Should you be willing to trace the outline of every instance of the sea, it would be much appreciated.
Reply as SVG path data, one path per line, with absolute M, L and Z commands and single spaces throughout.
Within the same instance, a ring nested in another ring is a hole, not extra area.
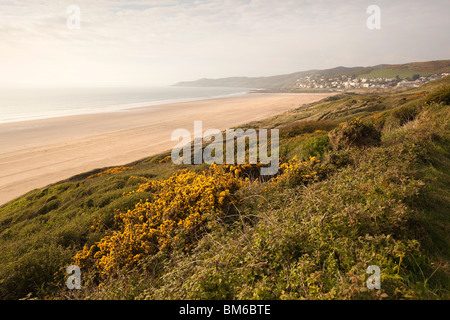
M 208 87 L 187 87 L 166 86 L 162 87 L 145 87 L 101 88 L 97 87 L 85 88 L 0 88 L 0 123 L 6 123 L 30 120 L 50 118 L 74 115 L 113 112 L 142 107 L 174 103 L 225 97 L 242 96 L 253 90 L 252 88 Z

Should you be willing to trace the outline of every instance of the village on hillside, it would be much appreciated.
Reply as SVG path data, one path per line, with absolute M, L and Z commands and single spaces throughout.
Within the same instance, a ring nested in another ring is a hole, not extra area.
M 402 79 L 398 76 L 394 78 L 368 78 L 353 76 L 349 76 L 345 75 L 332 77 L 320 77 L 308 76 L 297 79 L 295 87 L 299 89 L 329 89 L 339 91 L 349 89 L 371 88 L 376 89 L 381 89 L 397 87 L 417 87 L 428 82 L 442 78 L 450 74 L 450 73 L 438 73 L 434 74 L 422 76 L 418 74 L 414 75 L 410 78 Z

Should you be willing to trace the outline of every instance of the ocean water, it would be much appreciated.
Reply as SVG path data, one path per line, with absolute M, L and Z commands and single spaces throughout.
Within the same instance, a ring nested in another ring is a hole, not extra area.
M 4 123 L 82 114 L 97 113 L 120 111 L 128 109 L 176 102 L 193 101 L 220 97 L 244 95 L 252 89 L 246 88 L 212 87 L 205 88 L 197 87 L 180 87 L 166 86 L 168 87 L 128 88 L 0 88 L 0 123 Z

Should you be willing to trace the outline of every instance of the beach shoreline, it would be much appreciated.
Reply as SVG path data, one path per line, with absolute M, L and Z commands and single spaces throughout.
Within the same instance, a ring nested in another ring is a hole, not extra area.
M 251 93 L 243 96 L 219 98 L 142 107 L 107 113 L 75 115 L 56 118 L 33 120 L 0 124 L 0 206 L 34 189 L 41 188 L 76 175 L 99 168 L 126 164 L 169 150 L 178 143 L 170 141 L 172 131 L 181 127 L 193 132 L 193 122 L 200 119 L 203 123 L 203 130 L 214 128 L 221 130 L 266 118 L 327 97 L 336 93 Z

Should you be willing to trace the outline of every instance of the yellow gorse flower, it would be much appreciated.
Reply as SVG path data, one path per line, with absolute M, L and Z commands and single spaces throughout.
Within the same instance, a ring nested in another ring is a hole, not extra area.
M 93 246 L 85 246 L 74 258 L 76 264 L 81 267 L 96 267 L 102 275 L 107 276 L 120 268 L 134 265 L 145 257 L 155 254 L 159 251 L 181 243 L 187 251 L 192 248 L 200 233 L 204 231 L 209 214 L 225 214 L 229 204 L 238 200 L 237 191 L 249 184 L 249 178 L 252 174 L 252 170 L 257 170 L 261 165 L 214 165 L 199 173 L 187 170 L 180 170 L 167 179 L 155 180 L 145 179 L 133 193 L 150 193 L 148 199 L 142 200 L 135 204 L 134 208 L 125 212 L 119 212 L 114 216 L 119 230 L 107 232 L 105 236 Z M 312 181 L 322 169 L 318 166 L 319 160 L 312 156 L 308 161 L 299 161 L 296 157 L 280 166 L 280 174 L 267 185 L 275 185 L 282 182 L 297 183 Z M 98 225 L 98 220 L 93 226 L 94 230 Z
M 204 221 L 206 213 L 224 213 L 226 204 L 237 200 L 235 192 L 240 188 L 245 180 L 236 175 L 236 171 L 242 169 L 212 165 L 208 170 L 198 173 L 186 170 L 180 170 L 167 179 L 157 180 L 148 180 L 140 185 L 136 192 L 151 192 L 152 198 L 138 202 L 133 209 L 118 214 L 114 217 L 121 229 L 107 234 L 98 243 L 90 247 L 86 247 L 75 256 L 76 263 L 81 266 L 94 262 L 97 268 L 105 275 L 120 267 L 132 265 L 143 257 L 154 254 L 158 251 L 170 246 L 184 235 L 184 241 L 188 249 Z
M 299 161 L 296 156 L 290 160 L 286 163 L 281 164 L 280 169 L 280 174 L 276 178 L 272 180 L 271 184 L 276 184 L 286 182 L 291 184 L 295 184 L 306 183 L 314 180 L 317 176 L 323 169 L 317 165 L 321 162 L 315 157 L 310 157 L 309 161 Z

